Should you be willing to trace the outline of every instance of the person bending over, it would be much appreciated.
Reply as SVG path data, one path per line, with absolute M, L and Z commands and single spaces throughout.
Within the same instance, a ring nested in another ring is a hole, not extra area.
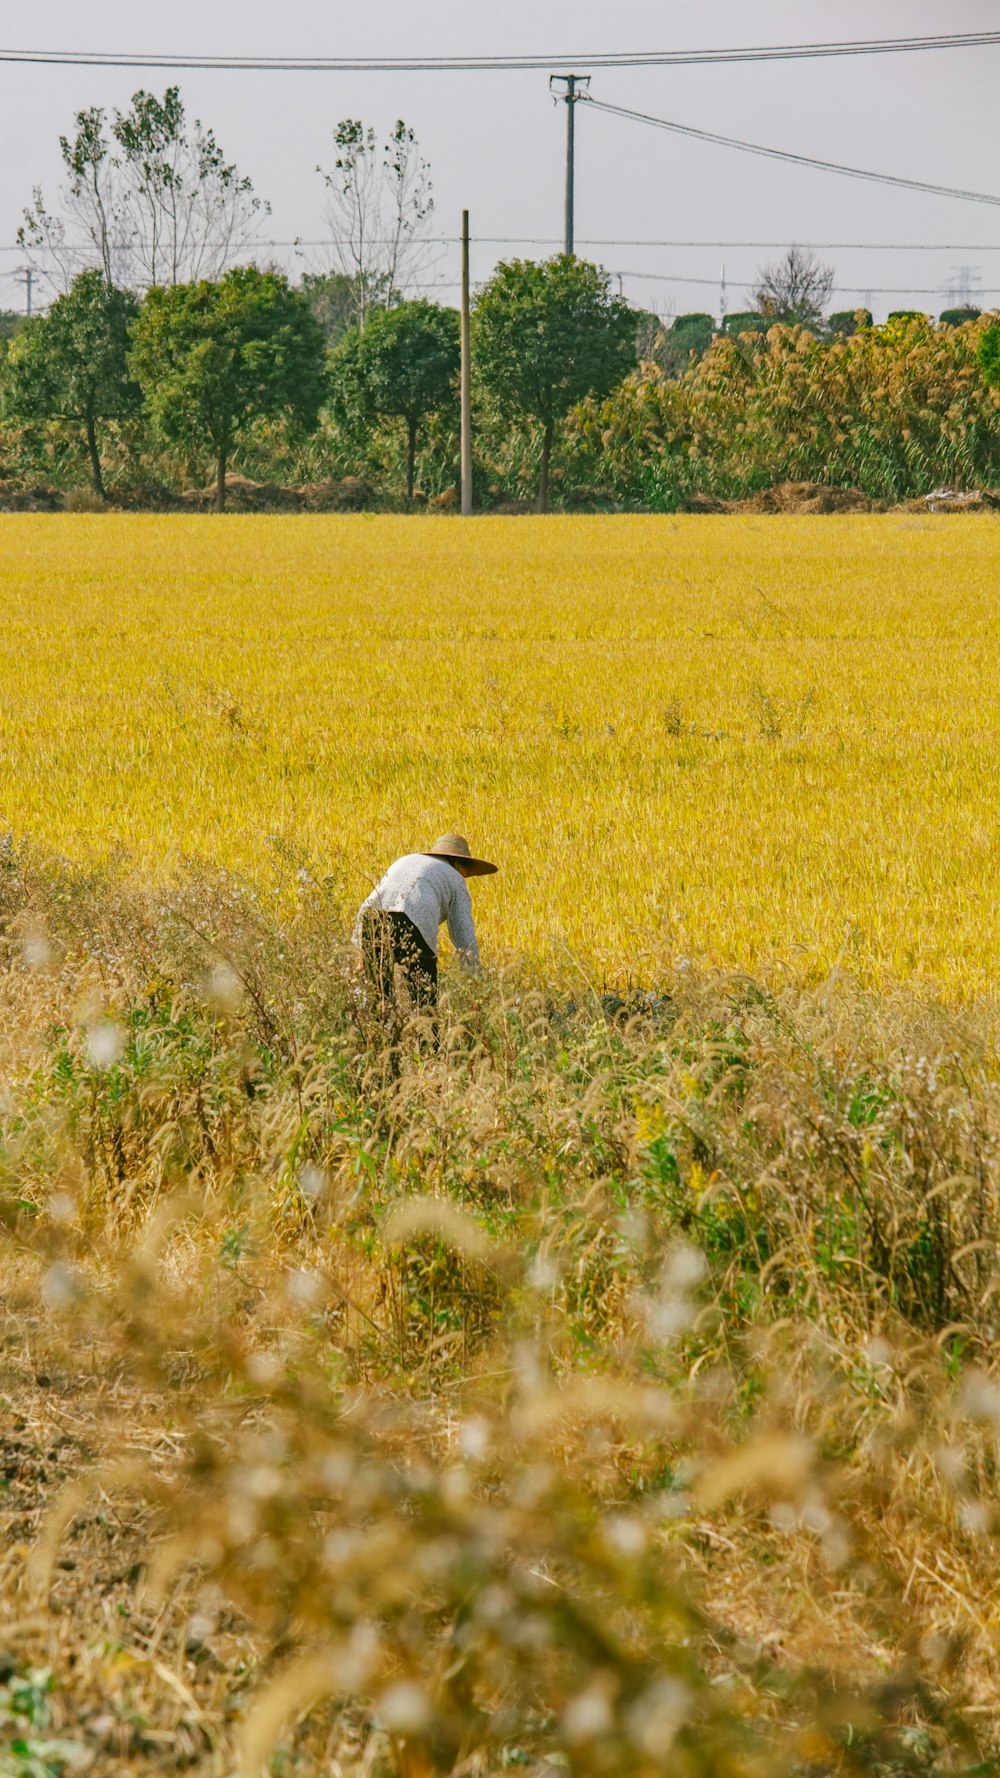
M 395 971 L 398 967 L 416 1011 L 432 1011 L 437 1002 L 437 950 L 439 929 L 445 922 L 463 968 L 476 973 L 480 962 L 467 879 L 496 873 L 498 866 L 472 856 L 466 839 L 452 832 L 439 838 L 429 852 L 410 853 L 396 860 L 358 910 L 353 939 L 360 948 L 366 976 L 379 997 L 382 1012 L 395 1003 Z

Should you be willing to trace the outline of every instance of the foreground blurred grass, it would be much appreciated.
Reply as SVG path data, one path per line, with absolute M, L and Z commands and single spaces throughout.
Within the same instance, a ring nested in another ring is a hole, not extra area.
M 5 518 L 0 533 L 0 607 L 5 645 L 1 692 L 0 825 L 81 862 L 115 856 L 148 881 L 176 872 L 185 856 L 237 870 L 293 911 L 303 871 L 344 917 L 393 856 L 457 824 L 504 865 L 478 903 L 491 955 L 526 956 L 600 986 L 648 982 L 679 955 L 805 981 L 821 981 L 837 959 L 869 983 L 920 975 L 957 997 L 989 988 L 999 960 L 990 884 L 996 846 L 995 756 L 1000 652 L 997 522 L 896 516 L 838 519 L 572 518 L 413 523 L 404 519 Z
M 390 1051 L 355 994 L 339 917 L 317 887 L 289 919 L 237 878 L 190 873 L 160 894 L 12 851 L 0 876 L 0 1166 L 5 1293 L 3 1446 L 11 1537 L 0 1565 L 0 1771 L 323 1775 L 529 1772 L 642 1775 L 993 1771 L 1000 1603 L 996 1466 L 1000 1389 L 991 1377 L 998 1242 L 996 1004 L 958 1015 L 911 989 L 873 997 L 841 977 L 816 991 L 769 991 L 747 977 L 682 967 L 627 1004 L 542 990 L 527 972 L 451 988 L 437 1051 L 417 1027 Z

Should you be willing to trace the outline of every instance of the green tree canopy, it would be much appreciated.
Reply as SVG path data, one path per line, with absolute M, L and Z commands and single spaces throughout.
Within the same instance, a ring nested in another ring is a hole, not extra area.
M 166 441 L 197 449 L 210 446 L 216 460 L 216 509 L 224 510 L 227 465 L 243 431 L 257 418 L 285 416 L 309 427 L 316 424 L 324 393 L 324 334 L 303 296 L 290 288 L 283 275 L 237 266 L 216 283 L 206 281 L 149 290 L 135 328 L 131 364 L 143 392 L 146 407 Z
M 480 292 L 475 302 L 473 358 L 478 381 L 494 398 L 502 414 L 513 419 L 531 418 L 543 428 L 537 509 L 547 511 L 550 455 L 556 426 L 576 403 L 591 395 L 602 399 L 636 363 L 636 315 L 624 300 L 611 294 L 607 275 L 600 267 L 566 254 L 542 263 L 516 260 L 500 265 Z
M 737 339 L 746 333 L 764 336 L 773 324 L 773 320 L 766 317 L 757 311 L 743 311 L 729 314 L 723 319 L 720 330 L 728 338 Z
M 101 271 L 93 269 L 79 273 L 66 294 L 56 299 L 46 314 L 29 321 L 10 346 L 5 375 L 7 408 L 10 413 L 24 418 L 72 420 L 83 427 L 94 491 L 103 498 L 104 488 L 97 432 L 98 422 L 138 412 L 141 395 L 127 368 L 130 331 L 138 312 L 138 303 L 132 294 L 109 285 Z
M 837 311 L 827 316 L 826 331 L 829 338 L 846 338 L 852 336 L 863 328 L 870 328 L 873 324 L 873 318 L 870 310 L 863 308 L 850 310 Z
M 349 333 L 330 360 L 331 408 L 337 418 L 348 425 L 367 424 L 389 417 L 399 418 L 405 424 L 407 441 L 406 496 L 413 497 L 416 446 L 420 424 L 426 415 L 440 410 L 455 400 L 460 358 L 459 319 L 457 312 L 420 299 L 370 313 L 364 330 L 356 329 Z

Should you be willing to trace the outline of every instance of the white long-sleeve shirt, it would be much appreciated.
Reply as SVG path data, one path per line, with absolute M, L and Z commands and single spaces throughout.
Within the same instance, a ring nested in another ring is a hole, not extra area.
M 402 856 L 391 865 L 379 883 L 359 908 L 354 929 L 354 942 L 360 946 L 362 915 L 371 908 L 404 913 L 410 918 L 431 950 L 437 954 L 439 927 L 447 921 L 449 935 L 465 968 L 477 970 L 481 964 L 474 925 L 470 892 L 463 876 L 445 859 L 422 854 Z

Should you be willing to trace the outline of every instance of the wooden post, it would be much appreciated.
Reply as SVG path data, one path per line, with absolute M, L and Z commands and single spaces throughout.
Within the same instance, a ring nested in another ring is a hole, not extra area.
M 470 314 L 469 237 L 469 211 L 463 209 L 462 216 L 461 323 L 461 512 L 463 516 L 471 515 L 473 508 L 473 483 L 471 417 L 471 359 Z

